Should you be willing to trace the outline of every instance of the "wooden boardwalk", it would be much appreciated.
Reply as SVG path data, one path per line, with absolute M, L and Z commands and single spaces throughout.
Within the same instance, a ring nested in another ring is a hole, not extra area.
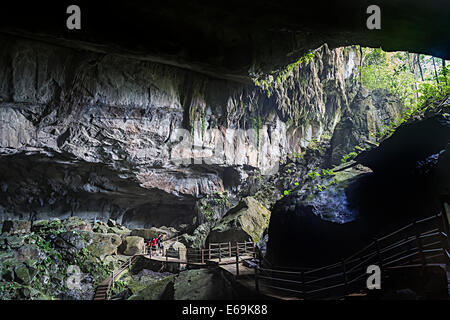
M 247 268 L 242 265 L 242 267 L 238 267 L 244 260 L 253 259 L 256 255 L 256 245 L 252 242 L 237 242 L 233 245 L 229 242 L 225 243 L 210 244 L 208 249 L 196 249 L 190 248 L 179 250 L 165 250 L 163 255 L 152 253 L 146 247 L 142 253 L 136 254 L 129 258 L 119 269 L 112 272 L 111 276 L 104 280 L 97 287 L 94 296 L 94 300 L 107 300 L 109 297 L 109 293 L 114 284 L 126 271 L 130 270 L 132 265 L 138 257 L 143 257 L 150 260 L 165 263 L 173 263 L 183 265 L 189 265 L 198 267 L 219 266 L 227 266 L 234 265 L 235 270 L 242 268 Z M 186 257 L 184 260 L 182 257 Z
M 133 262 L 139 256 L 164 263 L 174 263 L 192 265 L 199 267 L 217 266 L 232 276 L 235 281 L 248 289 L 269 298 L 287 300 L 322 299 L 339 299 L 358 296 L 365 290 L 367 276 L 366 269 L 368 265 L 377 265 L 384 270 L 389 270 L 395 267 L 411 268 L 419 265 L 424 267 L 439 264 L 449 267 L 450 256 L 449 227 L 446 213 L 443 209 L 443 213 L 413 222 L 383 237 L 376 239 L 370 244 L 353 255 L 333 264 L 314 269 L 292 270 L 286 270 L 272 267 L 270 263 L 263 258 L 255 243 L 249 242 L 221 243 L 209 244 L 209 248 L 195 249 L 191 248 L 175 251 L 166 250 L 163 255 L 153 255 L 143 252 L 132 257 L 118 270 L 98 286 L 94 299 L 98 300 L 107 299 L 109 291 L 115 282 L 126 270 L 130 269 Z M 254 267 L 249 267 L 245 260 L 252 260 Z

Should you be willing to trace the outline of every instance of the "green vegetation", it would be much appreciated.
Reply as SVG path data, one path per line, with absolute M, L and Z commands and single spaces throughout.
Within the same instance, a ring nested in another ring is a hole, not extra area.
M 257 143 L 257 150 L 259 151 L 260 144 L 260 140 L 262 125 L 262 120 L 260 116 L 258 114 L 258 117 L 255 117 L 251 118 L 252 124 L 252 128 L 255 129 L 256 133 Z
M 291 73 L 294 70 L 303 64 L 307 64 L 314 59 L 315 55 L 314 51 L 309 51 L 297 61 L 287 66 L 282 70 L 272 75 L 268 75 L 262 78 L 254 80 L 255 86 L 261 87 L 267 94 L 269 98 L 272 92 L 271 90 L 278 84 L 285 80 Z
M 295 159 L 294 160 L 298 159 L 302 159 L 304 158 L 304 154 L 299 152 L 293 152 L 291 156 L 291 158 Z
M 206 110 L 205 110 L 202 115 L 201 120 L 201 125 L 202 135 L 202 139 L 203 139 L 206 129 Z
M 352 151 L 354 152 L 351 152 L 343 156 L 341 160 L 341 164 L 343 164 L 355 158 L 358 154 L 359 153 Z
M 450 71 L 443 60 L 431 56 L 427 56 L 419 54 L 411 54 L 407 52 L 398 52 L 388 53 L 380 49 L 362 48 L 363 55 L 362 62 L 360 69 L 360 79 L 362 84 L 372 90 L 380 89 L 385 90 L 398 97 L 405 106 L 406 110 L 402 116 L 384 126 L 382 131 L 374 134 L 378 141 L 388 137 L 402 124 L 411 119 L 423 117 L 421 116 L 439 103 L 435 103 L 450 95 Z
M 114 296 L 128 289 L 129 284 L 128 281 L 118 279 L 120 280 L 116 280 L 113 285 L 110 292 L 110 296 Z
M 323 154 L 325 151 L 324 143 L 315 139 L 311 139 L 308 144 L 307 148 L 313 150 L 313 151 L 316 150 L 320 153 Z
M 224 192 L 215 192 L 214 194 L 206 196 L 205 198 L 200 199 L 199 204 L 200 211 L 202 212 L 208 222 L 209 221 L 214 220 L 215 215 L 217 209 L 223 209 L 231 207 L 231 203 L 229 198 L 228 191 L 225 190 Z
M 100 259 L 98 253 L 88 245 L 92 239 L 87 239 L 86 234 L 93 235 L 88 231 L 81 231 L 73 228 L 78 226 L 82 228 L 89 223 L 79 220 L 70 218 L 63 221 L 57 220 L 45 221 L 37 226 L 34 231 L 27 234 L 19 235 L 2 234 L 0 250 L 0 273 L 2 277 L 0 281 L 0 299 L 53 299 L 69 291 L 68 283 L 73 280 L 76 282 L 88 278 L 84 287 L 71 292 L 81 299 L 88 298 L 97 284 L 108 276 L 114 267 L 110 258 L 109 263 Z M 20 256 L 16 254 L 16 250 L 23 250 Z M 25 257 L 19 259 L 21 255 Z

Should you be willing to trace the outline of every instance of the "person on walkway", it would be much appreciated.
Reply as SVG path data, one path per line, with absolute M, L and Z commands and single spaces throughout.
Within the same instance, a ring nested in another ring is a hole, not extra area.
M 151 253 L 150 251 L 151 249 L 152 242 L 151 240 L 153 239 L 148 239 L 147 243 L 146 241 L 147 252 L 150 256 Z
M 157 250 L 157 246 L 158 240 L 157 238 L 153 238 L 152 241 L 152 250 L 155 254 L 156 256 Z
M 161 256 L 163 255 L 163 251 L 164 247 L 162 237 L 164 236 L 160 235 L 159 235 L 157 239 L 158 245 L 160 250 L 160 254 Z

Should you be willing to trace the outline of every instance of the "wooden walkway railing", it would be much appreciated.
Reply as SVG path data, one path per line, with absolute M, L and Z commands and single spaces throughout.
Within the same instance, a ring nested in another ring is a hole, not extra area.
M 275 293 L 279 296 L 287 295 L 302 299 L 327 298 L 331 297 L 338 298 L 365 288 L 367 276 L 366 271 L 368 265 L 377 265 L 382 269 L 392 267 L 418 264 L 424 266 L 433 263 L 441 263 L 449 265 L 450 259 L 450 253 L 449 226 L 444 204 L 443 213 L 412 222 L 385 236 L 375 239 L 368 245 L 352 255 L 333 264 L 317 268 L 304 268 L 297 270 L 290 270 L 275 268 L 266 260 L 253 242 L 238 242 L 212 243 L 206 248 L 166 249 L 163 254 L 155 256 L 144 248 L 143 252 L 130 257 L 118 270 L 112 273 L 110 277 L 100 284 L 96 291 L 95 300 L 106 299 L 114 283 L 132 264 L 138 256 L 145 256 L 153 260 L 201 266 L 211 264 L 226 265 L 235 264 L 234 275 L 239 276 L 239 267 L 243 260 L 252 258 L 260 263 L 254 267 L 254 284 L 257 291 L 263 290 Z M 450 199 L 446 198 L 445 202 L 450 203 Z
M 368 265 L 378 265 L 381 269 L 389 267 L 416 264 L 424 266 L 430 263 L 443 263 L 448 264 L 450 256 L 449 251 L 448 224 L 441 213 L 427 218 L 415 221 L 385 236 L 374 240 L 368 245 L 354 254 L 333 264 L 318 268 L 301 271 L 292 271 L 267 268 L 260 266 L 255 267 L 255 288 L 259 291 L 263 287 L 280 292 L 288 293 L 298 298 L 309 299 L 337 296 L 344 296 L 349 293 L 365 288 L 367 276 L 366 271 Z
M 132 256 L 126 261 L 122 264 L 118 270 L 112 272 L 110 276 L 97 286 L 94 296 L 93 300 L 105 300 L 109 299 L 110 291 L 114 285 L 114 282 L 126 271 L 131 269 L 132 264 L 138 256 L 142 256 L 145 252 L 138 254 Z
M 256 257 L 256 245 L 252 242 L 235 242 L 233 246 L 231 242 L 225 243 L 211 243 L 208 248 L 197 249 L 193 248 L 180 249 L 176 250 L 169 249 L 165 249 L 162 255 L 158 254 L 159 249 L 154 253 L 146 247 L 143 250 L 143 252 L 131 256 L 127 261 L 122 264 L 118 270 L 112 272 L 111 276 L 104 280 L 96 289 L 94 296 L 94 300 L 104 300 L 109 299 L 109 295 L 114 283 L 125 271 L 130 269 L 136 258 L 140 256 L 144 256 L 150 259 L 158 261 L 201 266 L 205 266 L 208 264 L 228 264 L 235 263 L 238 274 L 239 272 L 239 264 L 242 259 Z

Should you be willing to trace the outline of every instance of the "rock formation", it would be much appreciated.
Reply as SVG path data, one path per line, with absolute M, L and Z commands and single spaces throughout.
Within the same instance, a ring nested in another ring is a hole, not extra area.
M 0 170 L 0 219 L 19 218 L 26 220 L 74 216 L 103 221 L 112 218 L 130 228 L 193 225 L 205 222 L 195 203 L 206 195 L 229 191 L 230 205 L 224 208 L 222 215 L 248 192 L 242 188 L 251 171 L 260 170 L 264 174 L 275 173 L 280 162 L 305 148 L 313 141 L 329 138 L 342 117 L 355 109 L 364 109 L 354 97 L 359 89 L 354 80 L 359 51 L 350 47 L 331 50 L 324 46 L 317 50 L 314 60 L 296 68 L 280 83 L 274 84 L 271 95 L 260 88 L 217 79 L 174 67 L 107 54 L 64 48 L 2 35 L 0 39 L 2 50 L 0 54 Z M 382 121 L 375 117 L 360 121 L 356 125 L 369 133 L 373 122 Z M 380 110 L 393 110 L 396 105 L 381 104 Z M 335 149 L 343 145 L 336 137 Z

